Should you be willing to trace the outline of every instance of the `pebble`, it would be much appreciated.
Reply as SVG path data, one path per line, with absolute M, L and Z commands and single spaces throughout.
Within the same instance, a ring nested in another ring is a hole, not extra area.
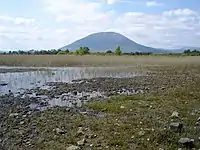
M 120 109 L 123 109 L 126 108 L 122 105 L 121 107 L 120 105 Z
M 85 144 L 86 140 L 84 139 L 81 140 L 76 143 L 80 146 L 83 146 Z
M 67 150 L 80 150 L 81 148 L 77 146 L 73 145 L 69 147 L 68 146 Z
M 79 127 L 77 133 L 79 135 L 84 135 L 83 127 Z
M 15 117 L 19 115 L 19 113 L 12 113 L 8 116 L 11 117 Z
M 140 136 L 144 136 L 145 135 L 145 131 L 141 131 L 137 134 Z
M 64 131 L 59 128 L 55 128 L 57 129 L 52 130 L 58 134 L 65 134 L 65 131 Z
M 183 124 L 181 123 L 175 122 L 170 124 L 170 129 L 173 131 L 177 132 L 181 132 L 183 128 Z
M 174 111 L 171 116 L 171 117 L 175 118 L 179 118 L 179 113 L 176 111 Z

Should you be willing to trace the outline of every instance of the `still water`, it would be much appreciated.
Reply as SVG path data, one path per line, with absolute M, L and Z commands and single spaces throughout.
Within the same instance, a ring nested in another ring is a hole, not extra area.
M 45 84 L 49 82 L 70 82 L 73 80 L 81 79 L 85 79 L 99 77 L 109 77 L 122 78 L 133 77 L 137 75 L 136 72 L 136 68 L 134 67 L 56 67 L 58 68 L 52 67 L 44 68 L 48 70 L 42 70 L 39 68 L 37 68 L 41 70 L 35 71 L 20 72 L 16 72 L 0 73 L 0 95 L 2 95 L 8 93 L 9 91 L 14 93 L 18 92 L 22 92 L 28 89 L 42 88 L 46 88 Z M 7 69 L 16 69 L 24 68 L 29 69 L 25 67 L 0 67 L 0 68 Z

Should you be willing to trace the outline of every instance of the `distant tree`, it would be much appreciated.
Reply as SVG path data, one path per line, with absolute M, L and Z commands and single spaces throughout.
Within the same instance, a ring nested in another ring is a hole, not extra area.
M 64 51 L 67 53 L 71 52 L 67 49 L 67 50 Z
M 77 50 L 76 51 L 77 56 L 78 55 L 82 55 L 89 54 L 90 53 L 90 49 L 87 47 L 81 47 Z
M 108 54 L 114 53 L 110 50 L 106 51 L 107 55 Z
M 118 46 L 115 51 L 116 56 L 117 55 L 121 55 L 121 50 L 120 46 Z
M 190 50 L 185 50 L 184 53 L 187 54 L 191 52 Z
M 67 54 L 66 51 L 60 51 L 56 54 L 60 55 L 64 55 Z

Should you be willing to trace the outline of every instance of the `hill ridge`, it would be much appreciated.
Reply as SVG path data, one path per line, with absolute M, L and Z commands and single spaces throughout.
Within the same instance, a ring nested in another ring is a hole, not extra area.
M 104 52 L 108 50 L 110 50 L 114 51 L 117 47 L 118 46 L 120 46 L 122 51 L 125 53 L 136 52 L 147 52 L 158 53 L 162 52 L 162 50 L 142 45 L 137 43 L 125 36 L 119 33 L 110 31 L 111 32 L 101 32 L 93 33 L 77 40 L 74 42 L 68 45 L 61 48 L 59 49 L 64 50 L 66 50 L 67 49 L 71 51 L 74 51 L 81 47 L 89 47 L 91 51 L 96 52 Z

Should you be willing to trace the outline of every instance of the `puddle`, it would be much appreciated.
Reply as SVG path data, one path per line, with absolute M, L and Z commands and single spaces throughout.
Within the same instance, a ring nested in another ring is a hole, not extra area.
M 56 67 L 47 67 L 43 68 L 48 70 L 43 70 L 24 72 L 18 72 L 0 73 L 0 82 L 2 85 L 0 84 L 0 95 L 6 94 L 10 92 L 14 93 L 14 94 L 19 92 L 21 93 L 25 91 L 25 90 L 41 88 L 45 89 L 49 89 L 50 87 L 49 86 L 45 86 L 46 83 L 53 82 L 65 82 L 69 83 L 73 81 L 73 80 L 82 79 L 86 79 L 100 77 L 109 77 L 122 78 L 133 77 L 137 75 L 136 72 L 136 68 L 134 67 Z M 1 68 L 8 69 L 19 68 L 24 68 L 29 69 L 26 67 L 7 67 L 3 66 L 5 67 L 0 67 Z M 33 68 L 35 67 L 30 67 Z

